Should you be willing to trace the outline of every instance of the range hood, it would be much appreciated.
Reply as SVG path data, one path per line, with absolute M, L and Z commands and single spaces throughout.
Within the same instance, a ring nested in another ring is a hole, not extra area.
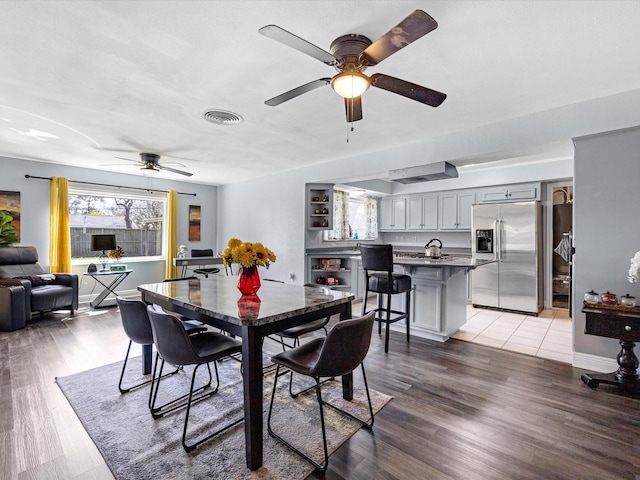
M 452 164 L 444 161 L 426 165 L 394 170 L 389 170 L 389 180 L 397 182 L 407 184 L 458 177 L 458 173 L 456 167 Z

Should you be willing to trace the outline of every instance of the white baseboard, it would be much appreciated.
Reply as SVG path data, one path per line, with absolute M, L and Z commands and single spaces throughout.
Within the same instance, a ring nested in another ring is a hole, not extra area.
M 88 306 L 90 302 L 96 299 L 100 292 L 96 293 L 95 292 L 91 295 L 80 295 L 78 300 L 80 305 Z M 139 297 L 140 293 L 137 289 L 128 290 L 116 291 L 119 296 L 127 298 L 133 297 L 135 298 Z M 110 294 L 101 304 L 101 306 L 111 306 L 116 304 L 114 295 Z
M 577 368 L 584 369 L 590 371 L 602 373 L 608 373 L 616 371 L 619 367 L 616 360 L 608 357 L 601 357 L 589 354 L 574 352 L 573 357 L 573 366 Z

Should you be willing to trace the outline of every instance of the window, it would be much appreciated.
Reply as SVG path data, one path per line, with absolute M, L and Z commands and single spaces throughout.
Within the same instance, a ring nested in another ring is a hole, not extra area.
M 333 230 L 325 231 L 323 236 L 324 240 L 330 241 L 347 240 L 372 240 L 376 239 L 378 235 L 377 228 L 377 201 L 375 198 L 363 196 L 352 196 L 347 192 L 336 190 L 334 192 L 334 209 Z
M 116 244 L 123 249 L 126 257 L 157 257 L 163 255 L 163 244 L 164 236 L 163 219 L 165 215 L 165 194 L 144 193 L 140 194 L 102 187 L 84 188 L 69 187 L 69 218 L 70 222 L 72 259 L 94 260 L 98 253 L 90 250 L 91 234 L 116 234 Z

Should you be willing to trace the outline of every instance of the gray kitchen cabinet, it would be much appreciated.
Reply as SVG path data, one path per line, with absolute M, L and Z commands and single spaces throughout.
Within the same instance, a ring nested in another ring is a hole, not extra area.
M 405 217 L 406 211 L 406 198 L 387 198 L 380 200 L 379 207 L 379 231 L 390 230 L 405 230 L 406 226 L 406 221 Z
M 483 189 L 478 192 L 478 199 L 479 203 L 504 202 L 510 202 L 530 200 L 539 200 L 540 188 L 539 182 L 532 184 L 523 184 L 503 186 L 499 186 Z
M 412 278 L 414 293 L 412 300 L 412 323 L 419 328 L 437 332 L 441 331 L 441 324 L 443 304 L 443 284 L 440 282 L 429 281 L 415 276 Z
M 360 257 L 351 257 L 350 261 L 351 265 L 352 276 L 351 285 L 351 292 L 355 294 L 355 300 L 362 299 L 364 294 L 364 271 L 362 267 L 362 261 Z
M 407 230 L 438 230 L 438 194 L 415 197 L 411 197 L 407 199 Z
M 472 206 L 475 202 L 475 192 L 466 192 L 460 193 L 452 192 L 439 195 L 440 206 L 439 225 L 439 229 L 444 230 L 471 230 Z

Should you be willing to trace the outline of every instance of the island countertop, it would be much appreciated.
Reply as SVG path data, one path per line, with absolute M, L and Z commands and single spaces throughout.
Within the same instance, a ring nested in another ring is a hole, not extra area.
M 409 267 L 452 267 L 463 268 L 470 270 L 490 263 L 494 263 L 495 261 L 462 256 L 451 256 L 437 259 L 427 258 L 414 258 L 394 257 L 394 264 Z

